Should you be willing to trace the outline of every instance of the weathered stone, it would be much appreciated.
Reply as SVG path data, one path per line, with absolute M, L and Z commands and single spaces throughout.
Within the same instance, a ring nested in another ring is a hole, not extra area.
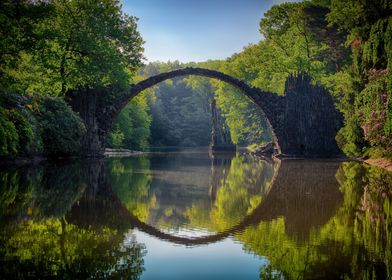
M 275 147 L 274 143 L 266 143 L 268 144 L 259 147 L 255 150 L 250 153 L 256 156 L 261 156 L 265 155 L 266 156 L 270 156 L 276 153 L 275 148 Z
M 200 68 L 183 68 L 154 76 L 131 86 L 130 91 L 123 93 L 116 92 L 110 88 L 90 90 L 86 90 L 70 93 L 71 104 L 74 110 L 79 112 L 87 127 L 87 134 L 84 140 L 84 152 L 86 156 L 101 156 L 104 152 L 107 135 L 117 115 L 131 99 L 144 90 L 166 80 L 181 76 L 194 75 L 217 79 L 230 84 L 239 89 L 247 96 L 258 105 L 268 121 L 272 130 L 277 153 L 289 156 L 320 157 L 329 157 L 339 155 L 340 151 L 336 145 L 335 136 L 342 123 L 342 116 L 336 111 L 330 94 L 320 86 L 312 85 L 309 76 L 302 74 L 289 77 L 286 83 L 285 95 L 281 96 L 252 87 L 233 77 L 217 71 Z

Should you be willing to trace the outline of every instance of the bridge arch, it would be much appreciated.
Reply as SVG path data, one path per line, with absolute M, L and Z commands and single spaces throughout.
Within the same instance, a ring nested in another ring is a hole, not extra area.
M 204 68 L 199 68 L 187 67 L 155 75 L 131 86 L 130 92 L 122 97 L 116 107 L 117 112 L 115 112 L 115 116 L 136 96 L 143 91 L 164 81 L 178 77 L 188 76 L 192 75 L 215 79 L 229 84 L 240 90 L 246 96 L 257 105 L 271 130 L 276 149 L 279 153 L 281 152 L 277 136 L 274 131 L 274 126 L 269 119 L 272 115 L 268 116 L 269 109 L 267 108 L 268 104 L 264 104 L 261 100 L 263 98 L 263 94 L 270 95 L 266 98 L 271 98 L 270 94 L 278 97 L 274 94 L 268 92 L 264 92 L 257 88 L 253 87 L 238 79 L 218 71 Z
M 175 70 L 153 76 L 131 86 L 128 91 L 119 93 L 110 88 L 98 89 L 85 89 L 69 93 L 70 101 L 74 110 L 79 113 L 86 125 L 87 133 L 83 142 L 83 152 L 85 156 L 95 157 L 103 155 L 105 148 L 106 138 L 118 113 L 137 95 L 144 90 L 166 80 L 184 76 L 193 75 L 216 79 L 229 84 L 237 88 L 251 100 L 257 104 L 271 128 L 277 153 L 291 156 L 314 157 L 332 157 L 342 153 L 337 146 L 335 137 L 342 124 L 342 116 L 335 108 L 331 95 L 324 89 L 317 85 L 313 85 L 309 76 L 302 74 L 291 76 L 287 79 L 284 96 L 279 96 L 275 93 L 267 92 L 251 86 L 240 80 L 218 71 L 207 69 L 190 67 Z

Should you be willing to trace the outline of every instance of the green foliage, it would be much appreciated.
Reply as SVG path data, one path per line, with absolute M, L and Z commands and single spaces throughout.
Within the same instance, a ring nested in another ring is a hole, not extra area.
M 390 129 L 391 124 L 388 118 L 388 104 L 387 81 L 387 71 L 377 71 L 373 70 L 369 77 L 369 81 L 365 88 L 356 98 L 355 102 L 356 110 L 364 135 L 365 140 L 369 143 L 371 147 L 379 147 L 387 151 L 392 151 L 392 133 Z
M 9 93 L 1 92 L 0 95 L 0 133 L 1 151 L 0 156 L 10 157 L 11 156 L 31 156 L 39 154 L 42 150 L 42 142 L 37 122 L 31 111 L 21 103 L 26 102 L 26 98 Z
M 377 155 L 389 156 L 390 144 L 392 133 L 391 125 L 392 109 L 392 73 L 384 69 L 390 68 L 392 58 L 392 19 L 390 15 L 391 1 L 361 1 L 352 0 L 348 1 L 310 1 L 299 3 L 287 3 L 273 6 L 260 21 L 260 31 L 265 38 L 257 44 L 248 46 L 242 52 L 231 57 L 219 69 L 264 90 L 283 94 L 286 79 L 289 74 L 297 71 L 306 72 L 312 77 L 315 83 L 320 83 L 330 91 L 334 98 L 336 106 L 344 115 L 344 126 L 336 137 L 339 146 L 348 156 Z M 234 142 L 238 143 L 249 137 L 246 130 L 257 131 L 263 126 L 263 121 L 255 119 L 253 113 L 245 113 L 251 109 L 240 95 L 225 85 L 218 83 L 217 100 L 226 117 Z M 247 116 L 251 116 L 251 123 L 246 120 Z M 252 129 L 250 123 L 257 124 Z M 253 138 L 251 143 L 258 143 Z M 258 132 L 259 137 L 263 134 Z
M 364 144 L 363 141 L 363 133 L 358 121 L 355 116 L 350 118 L 346 118 L 344 127 L 341 128 L 336 136 L 336 140 L 338 145 L 346 155 L 353 157 L 360 156 L 362 153 L 362 148 Z
M 110 86 L 116 89 L 127 89 L 142 60 L 143 41 L 137 30 L 137 18 L 122 13 L 120 1 L 114 0 L 90 1 L 75 0 L 67 1 L 58 0 L 40 1 L 30 1 L 26 0 L 16 1 L 5 0 L 0 2 L 0 86 L 9 100 L 13 98 L 11 92 L 25 96 L 34 96 L 29 108 L 17 102 L 5 106 L 2 99 L 0 118 L 1 150 L 0 156 L 30 156 L 42 153 L 42 141 L 47 155 L 54 156 L 76 155 L 79 149 L 81 139 L 85 130 L 79 117 L 61 100 L 42 97 L 48 96 L 66 95 L 68 91 L 89 88 Z M 139 122 L 144 121 L 135 131 L 132 138 L 125 136 L 125 140 L 136 142 L 131 144 L 145 147 L 149 136 L 145 106 L 131 116 L 144 115 L 135 121 Z M 133 107 L 134 112 L 140 108 Z
M 120 129 L 118 125 L 114 125 L 114 128 L 110 133 L 108 137 L 108 143 L 109 147 L 116 148 L 122 148 L 125 146 L 123 145 L 124 139 L 124 134 Z
M 339 100 L 339 109 L 345 114 L 345 126 L 342 130 L 350 151 L 356 150 L 355 155 L 364 154 L 371 156 L 390 156 L 392 133 L 391 125 L 392 109 L 392 76 L 390 71 L 392 64 L 392 18 L 389 13 L 392 8 L 392 1 L 358 1 L 354 0 L 342 1 L 333 0 L 326 4 L 330 11 L 327 16 L 329 23 L 348 33 L 346 40 L 347 46 L 351 46 L 352 62 L 349 73 L 351 80 L 357 85 L 353 87 L 340 86 L 344 97 Z M 344 85 L 339 80 L 336 84 Z M 359 137 L 349 137 L 354 134 Z M 363 131 L 358 134 L 358 129 Z
M 178 78 L 166 81 L 157 85 L 152 91 L 152 96 L 149 101 L 149 106 L 152 119 L 151 126 L 151 142 L 152 146 L 206 146 L 210 143 L 211 127 L 211 111 L 210 107 L 212 92 L 212 88 L 208 79 L 196 77 L 187 77 L 186 79 Z M 152 63 L 146 66 L 142 71 L 142 75 L 151 75 L 187 66 L 187 65 L 176 62 L 170 63 Z
M 259 27 L 264 39 L 226 60 L 184 64 L 178 63 L 150 63 L 140 72 L 144 77 L 185 66 L 198 66 L 223 71 L 263 90 L 283 94 L 286 79 L 290 73 L 299 71 L 308 73 L 315 83 L 320 83 L 328 89 L 335 99 L 336 106 L 344 115 L 344 126 L 336 137 L 338 144 L 347 155 L 354 156 L 366 155 L 390 157 L 392 129 L 392 32 L 391 1 L 325 0 L 315 0 L 296 3 L 285 3 L 273 6 L 260 21 Z M 84 1 L 80 0 L 20 1 L 5 0 L 0 3 L 0 29 L 2 36 L 0 43 L 0 85 L 9 92 L 33 95 L 66 95 L 67 91 L 76 89 L 111 86 L 122 89 L 126 89 L 141 63 L 143 42 L 137 30 L 137 19 L 123 13 L 118 0 Z M 109 146 L 142 149 L 149 145 L 207 145 L 211 131 L 209 105 L 214 97 L 229 129 L 232 141 L 238 145 L 271 141 L 271 134 L 266 121 L 255 106 L 236 90 L 222 83 L 192 77 L 185 80 L 177 79 L 158 85 L 148 97 L 138 97 L 121 112 L 108 139 Z M 11 106 L 0 111 L 1 156 L 34 155 L 42 150 L 37 125 L 28 110 L 18 110 Z M 73 144 L 65 148 L 67 154 L 78 149 Z
M 170 83 L 166 83 L 159 85 L 157 91 L 155 92 L 156 100 L 151 107 L 151 111 L 153 119 L 152 126 L 152 144 L 160 146 L 206 146 L 210 143 L 211 127 L 211 116 L 209 108 L 204 106 L 205 101 L 203 96 L 199 94 L 187 85 L 186 81 L 182 79 L 175 79 Z
M 2 235 L 2 245 L 0 249 L 0 255 L 5 266 L 1 273 L 6 278 L 17 275 L 22 278 L 29 277 L 35 278 L 84 279 L 96 278 L 105 279 L 138 279 L 143 270 L 145 247 L 135 241 L 134 237 L 125 244 L 122 244 L 123 238 L 122 232 L 106 227 L 98 229 L 84 228 L 68 222 L 65 218 L 57 219 L 52 218 L 41 221 L 28 221 L 17 224 L 9 236 Z
M 153 221 L 156 226 L 172 228 L 182 227 L 197 228 L 204 228 L 216 232 L 223 231 L 238 224 L 260 204 L 265 194 L 269 191 L 274 171 L 274 166 L 264 161 L 244 156 L 237 156 L 230 161 L 222 161 L 218 156 L 211 175 L 210 168 L 206 168 L 207 173 L 203 177 L 207 178 L 212 175 L 213 179 L 211 189 L 215 194 L 208 193 L 204 184 L 199 182 L 194 186 L 196 179 L 193 172 L 188 175 L 184 172 L 170 172 L 164 180 L 153 180 L 150 170 L 155 168 L 146 157 L 128 158 L 110 161 L 109 166 L 113 190 L 120 199 L 129 212 L 142 221 L 151 223 Z M 182 192 L 181 201 L 178 201 L 178 190 L 176 186 L 189 183 L 193 185 L 192 189 Z M 166 162 L 164 158 L 160 165 L 164 163 L 170 166 L 175 165 L 183 167 L 190 162 L 175 162 L 175 157 Z M 210 202 L 211 196 L 216 197 L 212 203 Z M 162 193 L 162 188 L 166 189 Z
M 248 144 L 255 143 L 270 142 L 272 138 L 271 131 L 267 121 L 262 114 L 259 107 L 248 99 L 243 93 L 229 85 L 219 82 L 216 85 L 215 97 L 218 107 L 221 109 L 229 128 L 232 141 L 236 144 Z M 235 75 L 237 77 L 251 83 L 252 82 L 249 78 L 249 72 L 243 72 L 244 69 L 249 69 L 247 66 L 249 62 L 248 59 L 241 54 L 234 57 L 222 66 L 220 70 L 229 74 Z
M 329 9 L 307 1 L 303 3 L 286 3 L 274 6 L 266 12 L 260 23 L 260 32 L 265 38 L 258 43 L 247 47 L 240 53 L 234 55 L 225 62 L 219 70 L 234 76 L 258 88 L 282 95 L 285 89 L 285 82 L 290 73 L 299 71 L 308 73 L 315 82 L 320 82 L 341 69 L 348 60 L 348 52 L 343 45 L 345 39 L 344 34 L 333 27 L 329 27 L 326 18 Z M 237 91 L 222 83 L 218 83 L 217 97 L 218 103 L 226 118 L 230 129 L 232 138 L 235 143 L 258 143 L 271 141 L 271 132 L 266 120 L 257 112 L 258 108 Z
M 12 109 L 12 120 L 15 125 L 19 135 L 18 148 L 18 154 L 24 156 L 33 156 L 42 153 L 43 147 L 42 141 L 37 121 L 34 116 L 32 112 L 26 109 L 19 111 L 16 109 Z
M 50 5 L 49 5 L 44 1 L 36 1 L 34 2 L 26 0 L 15 1 L 9 0 L 5 0 L 0 2 L 0 32 L 1 36 L 0 43 L 0 84 L 7 88 L 20 88 L 15 79 L 18 75 L 17 71 L 15 71 L 21 61 L 21 57 L 22 53 L 31 52 L 36 46 L 37 40 L 42 39 L 41 35 L 36 31 L 40 23 L 51 11 Z
M 1 69 L 3 73 L 1 83 L 20 93 L 38 94 L 63 95 L 69 90 L 81 88 L 113 85 L 122 88 L 127 88 L 131 79 L 141 62 L 143 50 L 142 46 L 143 42 L 137 30 L 136 19 L 123 13 L 119 1 L 115 0 L 89 1 L 75 0 L 69 1 L 51 0 L 49 1 L 4 1 L 0 19 L 5 26 L 16 26 L 5 31 L 5 41 L 0 46 L 3 50 L 2 57 L 5 63 Z
M 108 146 L 115 148 L 124 148 L 142 150 L 146 148 L 149 143 L 150 133 L 151 117 L 148 112 L 148 100 L 149 96 L 146 94 L 136 96 L 120 113 L 114 123 L 113 128 L 108 137 Z
M 64 156 L 77 155 L 79 152 L 82 138 L 86 131 L 84 124 L 80 117 L 67 105 L 63 99 L 52 97 L 46 97 L 40 99 L 39 111 L 36 114 L 40 129 L 45 153 L 49 156 Z
M 142 221 L 146 222 L 149 216 L 149 211 L 151 207 L 154 207 L 154 203 L 153 199 L 149 199 L 149 191 L 152 178 L 150 172 L 150 162 L 148 158 L 142 157 L 134 157 L 136 158 L 119 159 L 113 160 L 109 163 L 110 177 L 112 181 L 113 189 L 114 193 L 120 198 L 122 203 L 131 214 L 137 217 Z M 138 171 L 143 170 L 143 173 Z
M 20 96 L 7 93 L 0 94 L 0 100 L 5 107 L 0 107 L 0 134 L 1 152 L 0 156 L 7 157 L 16 156 L 33 156 L 41 154 L 43 151 L 50 156 L 76 155 L 79 151 L 81 139 L 85 132 L 85 128 L 83 123 L 79 116 L 60 98 L 45 97 L 30 99 Z
M 15 125 L 11 122 L 9 116 L 9 112 L 2 108 L 0 108 L 0 156 L 4 157 L 5 156 L 13 156 L 17 154 L 17 149 L 19 138 Z
M 337 63 L 335 62 L 341 58 L 335 58 L 333 62 L 327 50 L 331 49 L 327 42 L 319 40 L 319 37 L 326 37 L 319 33 L 327 32 L 337 37 L 335 30 L 326 30 L 327 26 L 324 22 L 326 12 L 324 8 L 310 3 L 309 1 L 302 3 L 287 3 L 273 6 L 270 10 L 266 12 L 260 23 L 260 31 L 265 38 L 260 44 L 261 50 L 265 52 L 262 59 L 258 59 L 259 65 L 258 69 L 264 69 L 258 77 L 255 83 L 262 88 L 274 92 L 283 93 L 284 85 L 286 79 L 289 74 L 296 71 L 307 72 L 314 80 L 319 80 L 332 71 L 328 65 Z M 338 51 L 341 47 L 338 41 L 335 47 Z M 275 86 L 271 83 L 277 83 Z

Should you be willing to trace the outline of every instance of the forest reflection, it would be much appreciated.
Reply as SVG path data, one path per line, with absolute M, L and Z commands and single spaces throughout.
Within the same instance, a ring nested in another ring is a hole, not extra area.
M 90 176 L 95 168 L 103 165 L 99 163 L 79 163 L 50 164 L 25 168 L 18 168 L 1 171 L 0 176 L 1 183 L 0 206 L 1 211 L 0 226 L 0 279 L 51 279 L 55 278 L 64 279 L 111 278 L 138 279 L 143 270 L 143 257 L 146 251 L 144 245 L 137 243 L 132 233 L 123 228 L 114 227 L 110 224 L 106 225 L 89 222 L 80 224 L 73 221 L 68 215 L 74 206 L 79 204 L 80 199 L 88 193 L 95 192 L 89 187 L 97 187 L 98 176 Z
M 127 159 L 112 160 L 108 166 L 112 184 L 112 188 L 128 211 L 142 221 L 166 231 L 191 235 L 220 232 L 236 225 L 256 208 L 261 202 L 263 197 L 268 193 L 274 173 L 274 163 L 255 159 L 251 157 L 222 154 L 209 159 L 204 155 L 194 155 L 187 157 L 182 154 L 178 156 L 158 156 L 151 159 Z
M 140 243 L 134 229 L 154 228 L 167 236 L 180 236 L 194 241 L 201 237 L 204 244 L 226 238 L 242 243 L 243 253 L 266 257 L 268 261 L 257 268 L 261 279 L 303 279 L 366 278 L 389 279 L 392 275 L 391 237 L 392 219 L 392 174 L 377 168 L 367 166 L 354 162 L 285 160 L 280 162 L 268 161 L 248 156 L 223 154 L 210 158 L 203 154 L 162 154 L 151 156 L 65 163 L 53 163 L 22 168 L 13 168 L 0 171 L 0 264 L 2 268 L 0 278 L 5 279 L 40 278 L 113 278 L 138 279 L 144 274 L 144 262 L 148 255 L 149 244 Z M 202 239 L 205 235 L 218 238 Z

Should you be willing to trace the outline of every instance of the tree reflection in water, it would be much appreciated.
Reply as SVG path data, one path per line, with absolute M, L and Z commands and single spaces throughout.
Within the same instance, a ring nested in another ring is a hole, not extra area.
M 109 165 L 112 189 L 130 213 L 142 221 L 161 229 L 175 232 L 186 230 L 194 230 L 193 235 L 200 231 L 214 233 L 226 230 L 236 225 L 256 208 L 260 203 L 263 197 L 269 190 L 274 173 L 274 164 L 261 160 L 245 156 L 223 155 L 211 159 L 211 166 L 207 157 L 194 158 L 178 157 L 163 157 L 151 159 L 150 167 L 145 159 L 127 158 L 110 161 Z
M 93 170 L 102 169 L 102 163 L 84 163 L 79 163 L 43 166 L 2 171 L 0 179 L 2 185 L 0 197 L 1 208 L 0 243 L 0 279 L 44 279 L 48 278 L 71 279 L 104 278 L 138 279 L 143 271 L 143 257 L 146 252 L 144 245 L 137 243 L 133 235 L 112 227 L 101 224 L 97 225 L 89 222 L 85 224 L 76 224 L 68 215 L 72 207 L 78 204 L 85 194 L 98 188 L 99 177 L 91 175 Z
M 201 239 L 201 245 L 228 237 L 241 243 L 245 252 L 267 257 L 268 262 L 260 268 L 260 279 L 332 279 L 337 278 L 354 279 L 386 279 L 392 277 L 391 235 L 392 227 L 392 174 L 377 168 L 353 162 L 285 160 L 279 163 L 265 161 L 246 156 L 216 156 L 212 160 L 200 155 L 181 155 L 128 158 L 98 161 L 49 164 L 23 168 L 6 169 L 0 172 L 1 187 L 0 194 L 0 278 L 114 278 L 137 279 L 142 275 L 147 247 L 137 242 L 131 228 L 149 226 L 149 234 L 162 233 L 168 241 L 171 235 L 186 236 L 172 240 L 185 245 L 187 236 L 192 240 Z
M 260 279 L 267 279 L 373 279 L 390 279 L 392 275 L 391 241 L 392 221 L 391 201 L 392 195 L 392 174 L 379 168 L 366 166 L 355 162 L 345 162 L 340 164 L 336 176 L 343 202 L 338 200 L 334 207 L 338 206 L 334 214 L 321 223 L 316 223 L 309 217 L 312 226 L 308 226 L 308 236 L 299 238 L 294 232 L 302 232 L 303 228 L 298 228 L 288 225 L 288 221 L 293 212 L 295 207 L 282 216 L 268 221 L 262 221 L 259 225 L 249 227 L 243 232 L 235 236 L 242 242 L 247 250 L 259 255 L 267 256 L 269 263 L 260 269 Z M 286 205 L 294 204 L 300 208 L 305 206 L 310 215 L 317 215 L 324 212 L 328 208 L 333 209 L 328 204 L 333 203 L 333 195 L 329 193 L 332 189 L 326 185 L 315 187 L 320 190 L 316 196 L 309 193 L 319 209 L 303 202 L 303 198 L 307 197 L 306 193 L 299 195 L 300 200 L 287 201 Z M 311 186 L 310 182 L 298 182 L 294 185 L 290 185 L 295 189 L 301 189 L 305 186 Z M 307 166 L 301 173 L 309 177 L 309 172 L 314 168 Z M 298 175 L 298 165 L 294 165 L 294 170 Z M 298 209 L 298 216 L 303 216 L 303 212 Z M 286 191 L 284 197 L 290 197 Z M 297 177 L 291 173 L 290 178 Z

